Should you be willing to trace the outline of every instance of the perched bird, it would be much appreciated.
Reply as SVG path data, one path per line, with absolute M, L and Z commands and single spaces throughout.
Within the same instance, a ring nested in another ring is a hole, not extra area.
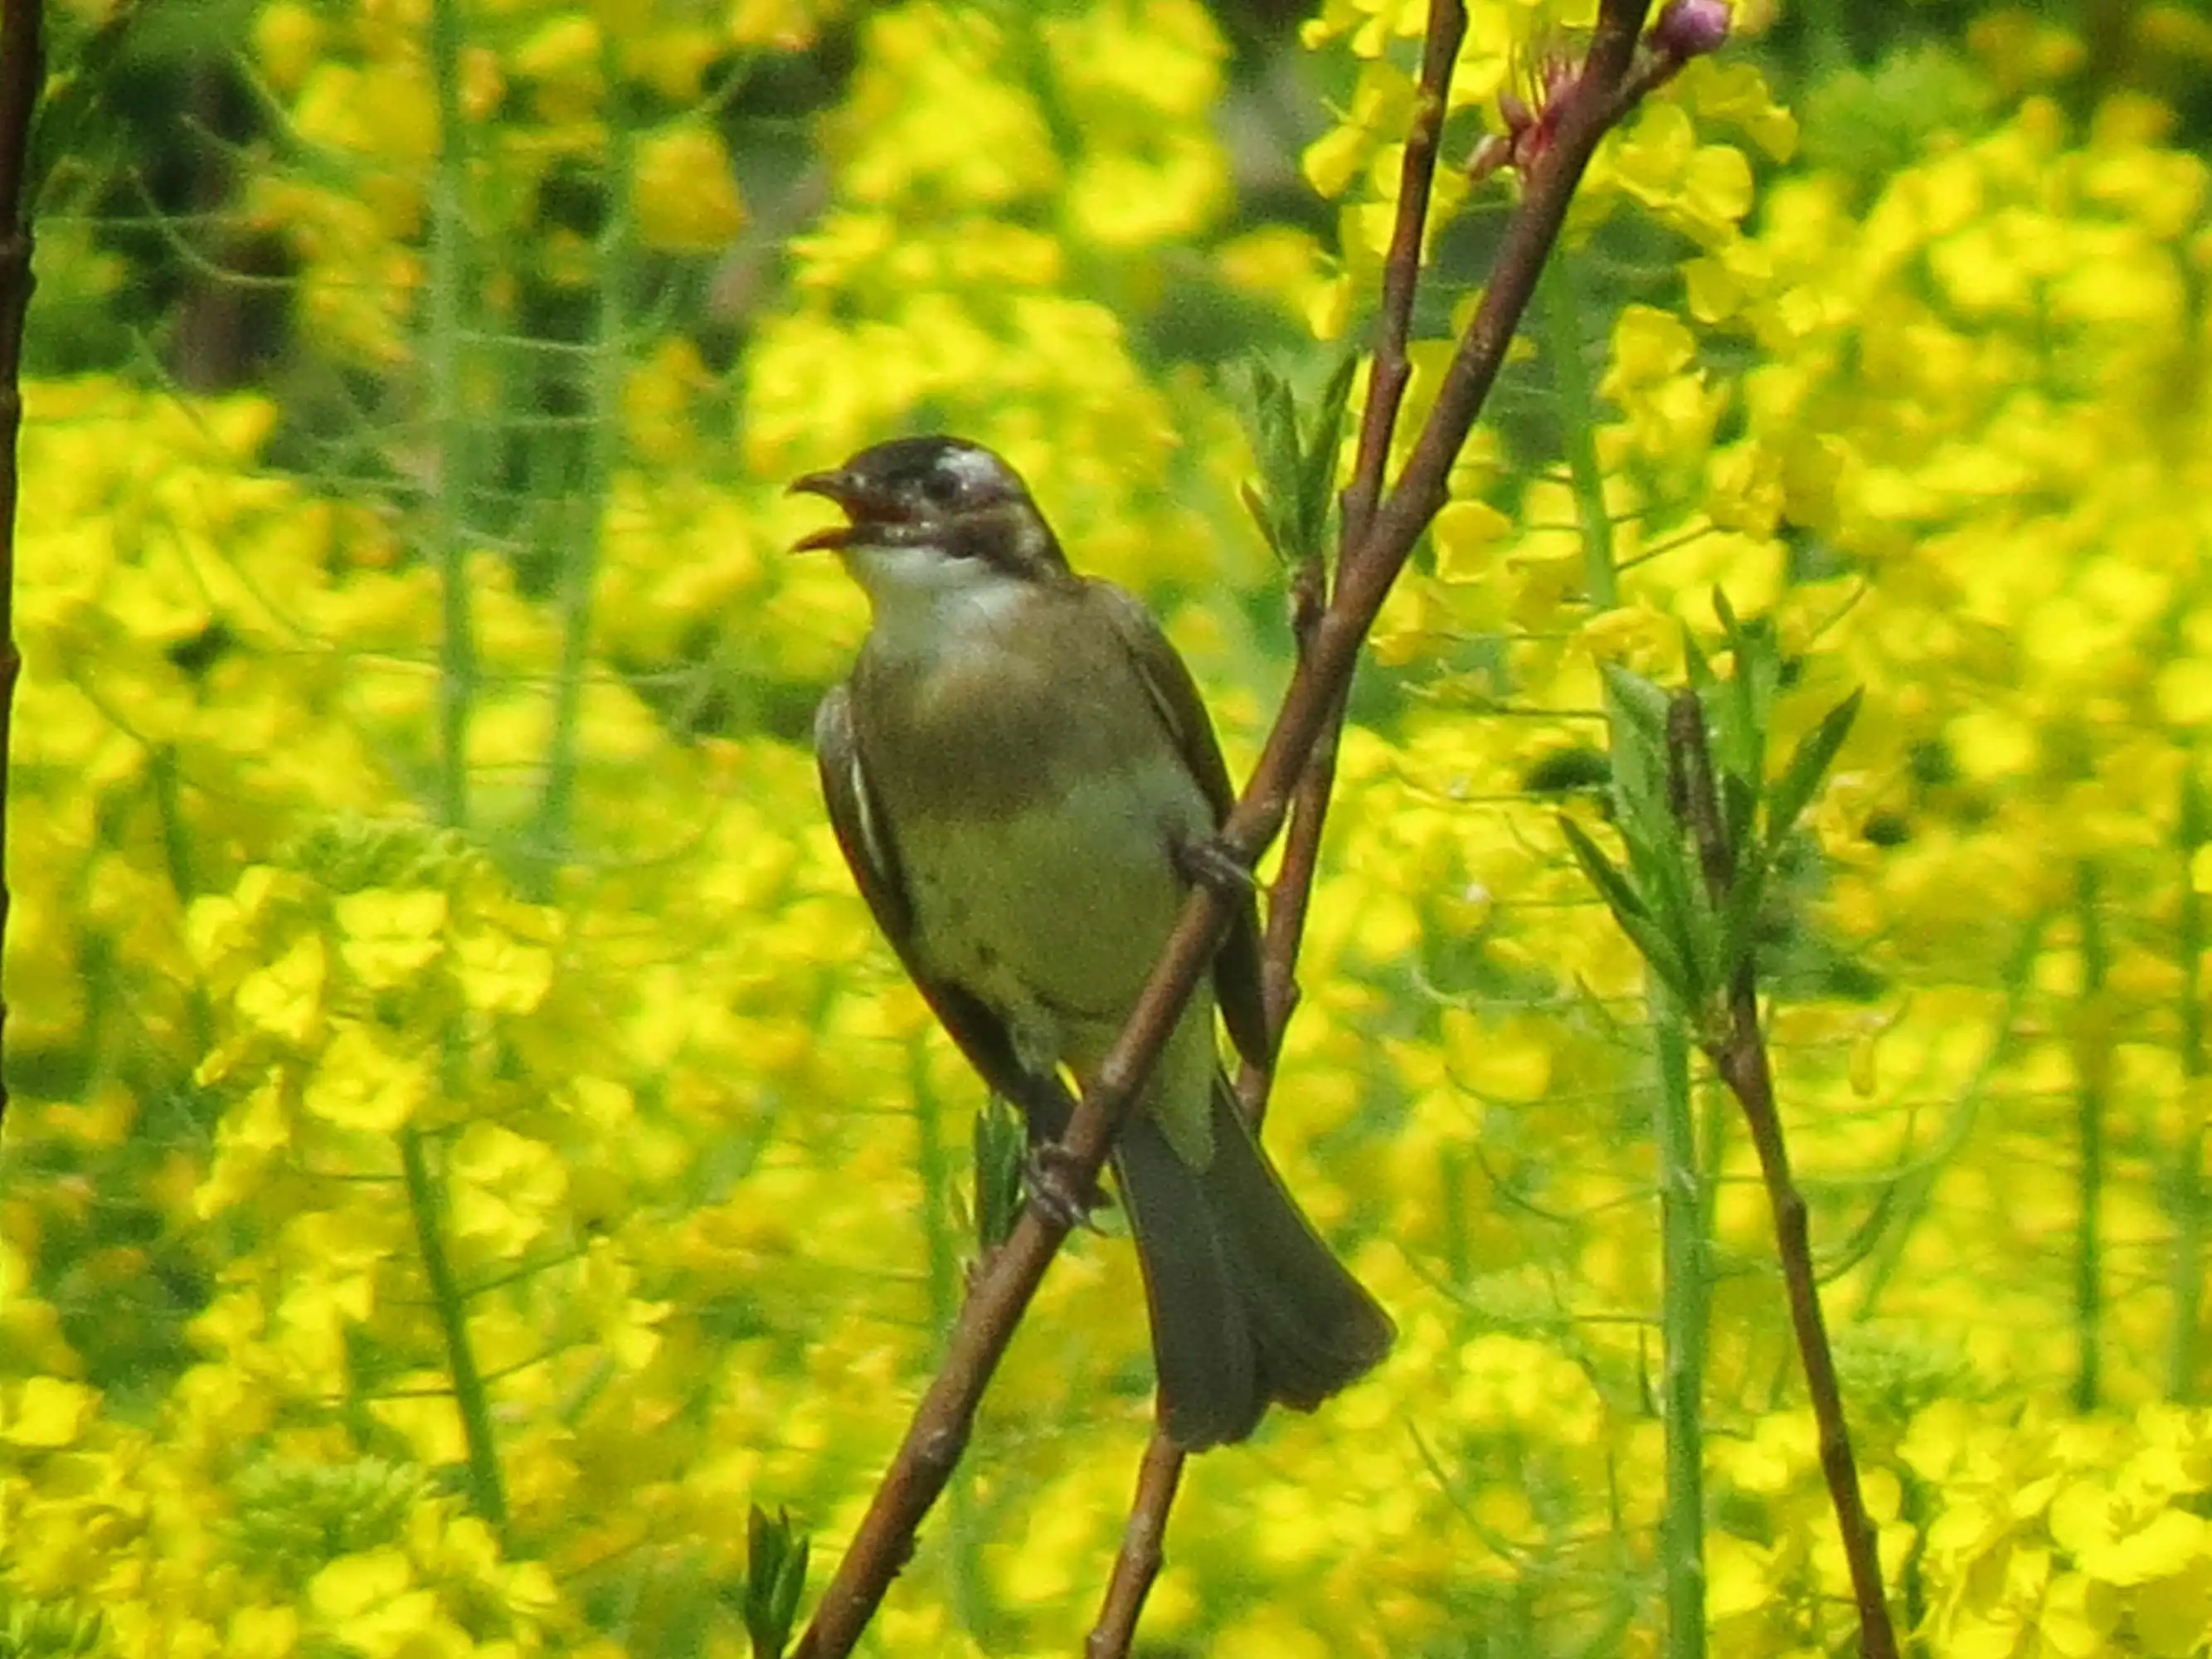
M 1228 773 L 1194 679 L 1152 617 L 1123 589 L 1074 574 L 1019 477 L 992 451 L 956 438 L 927 435 L 882 443 L 792 485 L 840 506 L 849 522 L 804 537 L 799 548 L 834 550 L 871 600 L 872 626 L 848 681 L 826 697 L 815 720 L 817 760 L 832 823 L 863 895 L 915 985 L 987 1084 L 1025 1112 L 1033 1145 L 1057 1139 L 1071 1107 L 1060 1066 L 1086 1083 L 1129 1014 L 1233 799 Z M 1234 1043 L 1249 1058 L 1267 1054 L 1255 916 L 1247 891 L 1211 977 L 1189 1000 L 1112 1153 L 1116 1183 L 1140 1253 L 1166 1432 L 1188 1450 L 1245 1438 L 1272 1400 L 1309 1411 L 1376 1365 L 1394 1340 L 1393 1323 L 1313 1231 L 1254 1138 L 1222 1072 L 1212 1024 L 1217 1000 Z

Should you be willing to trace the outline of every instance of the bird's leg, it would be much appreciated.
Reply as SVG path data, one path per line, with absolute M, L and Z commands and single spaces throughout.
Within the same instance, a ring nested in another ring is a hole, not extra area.
M 1243 902 L 1256 890 L 1256 878 L 1247 863 L 1218 836 L 1177 838 L 1170 846 L 1171 857 L 1178 874 L 1194 885 L 1203 885 L 1232 904 Z
M 1073 1158 L 1058 1140 L 1033 1139 L 1024 1170 L 1027 1198 L 1042 1214 L 1066 1231 L 1099 1231 L 1090 1218 L 1091 1212 L 1109 1202 L 1093 1178 L 1084 1191 L 1076 1185 Z

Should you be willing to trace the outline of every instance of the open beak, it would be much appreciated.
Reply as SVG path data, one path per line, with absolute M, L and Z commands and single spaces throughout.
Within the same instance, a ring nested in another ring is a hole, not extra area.
M 823 496 L 842 508 L 849 520 L 857 521 L 865 508 L 866 492 L 844 469 L 830 469 L 804 475 L 790 483 L 787 493 L 807 493 Z M 793 551 L 836 550 L 848 545 L 855 532 L 855 523 L 828 526 L 806 534 L 793 544 Z

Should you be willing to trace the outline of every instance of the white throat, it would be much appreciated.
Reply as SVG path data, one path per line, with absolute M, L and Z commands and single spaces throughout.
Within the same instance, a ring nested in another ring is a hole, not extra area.
M 848 567 L 870 599 L 872 615 L 872 644 L 876 651 L 892 659 L 921 658 L 959 648 L 963 639 L 978 632 L 996 633 L 1030 593 L 1032 583 L 982 558 L 952 558 L 933 545 L 854 546 L 846 550 Z

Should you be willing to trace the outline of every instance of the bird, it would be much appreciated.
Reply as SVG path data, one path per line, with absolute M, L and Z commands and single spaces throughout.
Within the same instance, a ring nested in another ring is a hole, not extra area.
M 1150 1314 L 1160 1427 L 1186 1452 L 1245 1440 L 1273 1402 L 1309 1412 L 1373 1369 L 1395 1339 L 1392 1320 L 1319 1237 L 1261 1146 L 1224 1073 L 1214 1029 L 1217 1007 L 1238 1053 L 1264 1065 L 1272 1052 L 1261 987 L 1258 920 L 1253 886 L 1224 881 L 1218 831 L 1234 799 L 1230 776 L 1195 679 L 1143 604 L 1112 582 L 1077 575 L 1020 476 L 987 447 L 938 434 L 885 441 L 790 484 L 842 508 L 846 522 L 803 536 L 796 549 L 832 550 L 869 599 L 871 624 L 848 678 L 819 704 L 813 737 L 830 824 L 859 889 L 908 976 L 986 1085 L 1024 1113 L 1035 1170 L 1065 1128 L 1073 1104 L 1061 1068 L 1085 1087 L 1131 1012 L 1195 879 L 1237 893 L 1233 925 L 1169 1038 L 1109 1155 L 1116 1188 L 1135 1242 Z

